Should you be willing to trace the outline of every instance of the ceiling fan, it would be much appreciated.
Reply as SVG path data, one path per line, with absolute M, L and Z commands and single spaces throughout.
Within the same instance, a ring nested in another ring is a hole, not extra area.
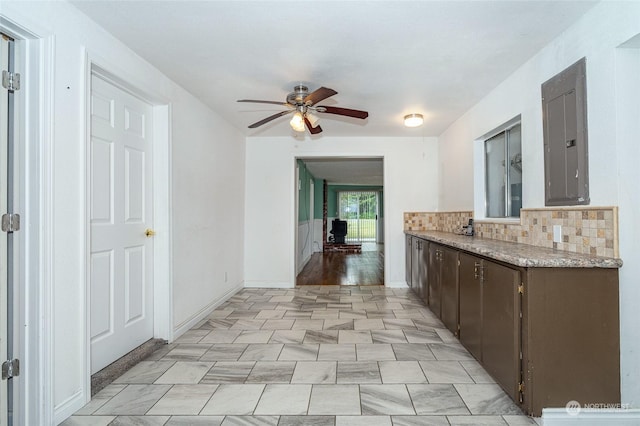
M 236 102 L 240 102 L 272 104 L 288 107 L 288 109 L 265 118 L 248 126 L 250 128 L 256 128 L 282 116 L 293 113 L 294 114 L 290 122 L 291 127 L 298 132 L 304 132 L 306 126 L 311 134 L 317 134 L 322 132 L 322 128 L 318 125 L 319 117 L 313 113 L 325 113 L 345 116 L 362 119 L 368 118 L 368 112 L 359 110 L 328 106 L 316 105 L 318 103 L 338 93 L 334 90 L 326 87 L 322 87 L 310 93 L 305 85 L 296 85 L 292 93 L 289 93 L 285 102 L 260 100 L 242 99 Z

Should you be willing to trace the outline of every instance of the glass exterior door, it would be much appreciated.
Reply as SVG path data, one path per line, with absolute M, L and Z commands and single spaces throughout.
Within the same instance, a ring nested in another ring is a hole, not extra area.
M 342 191 L 338 193 L 339 219 L 347 221 L 347 234 L 345 240 L 347 243 L 362 242 L 375 242 L 377 238 L 378 200 L 378 193 L 374 191 Z

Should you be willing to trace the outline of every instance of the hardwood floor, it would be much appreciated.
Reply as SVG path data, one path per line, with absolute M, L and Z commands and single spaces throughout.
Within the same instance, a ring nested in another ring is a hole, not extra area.
M 363 246 L 363 252 L 359 254 L 331 253 L 314 253 L 297 278 L 296 285 L 384 285 L 384 256 L 383 245 L 377 243 L 372 251 L 365 251 L 371 248 Z

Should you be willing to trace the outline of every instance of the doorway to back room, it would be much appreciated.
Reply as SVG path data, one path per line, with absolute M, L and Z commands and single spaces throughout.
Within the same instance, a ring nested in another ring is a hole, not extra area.
M 384 285 L 384 207 L 383 158 L 354 158 L 327 157 L 323 158 L 296 158 L 296 199 L 297 215 L 296 285 Z M 313 197 L 313 212 L 308 215 L 309 197 Z

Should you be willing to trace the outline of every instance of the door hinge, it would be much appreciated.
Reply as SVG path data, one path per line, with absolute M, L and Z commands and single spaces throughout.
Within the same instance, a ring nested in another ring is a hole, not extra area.
M 2 72 L 2 86 L 10 91 L 16 91 L 20 89 L 20 73 L 14 73 L 4 70 Z
M 13 232 L 20 230 L 20 214 L 13 214 L 7 213 L 2 215 L 1 220 L 1 230 L 8 233 Z
M 518 286 L 518 293 L 520 294 L 524 294 L 524 284 L 522 284 Z
M 2 380 L 6 380 L 15 377 L 19 376 L 20 372 L 20 364 L 18 359 L 11 359 L 13 360 L 8 360 L 2 363 Z
M 519 393 L 523 393 L 525 388 L 525 386 L 524 382 L 520 382 L 518 385 L 518 391 Z

